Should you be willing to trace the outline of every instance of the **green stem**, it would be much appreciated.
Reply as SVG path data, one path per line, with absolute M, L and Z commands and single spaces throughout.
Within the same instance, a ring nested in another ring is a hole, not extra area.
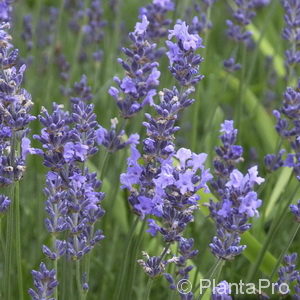
M 55 270 L 56 274 L 56 278 L 58 278 L 58 263 L 56 258 L 53 262 L 53 269 Z M 54 233 L 52 236 L 52 241 L 53 249 L 55 249 L 56 245 L 56 238 Z M 54 289 L 54 299 L 57 300 L 58 300 L 58 289 L 56 286 Z
M 213 280 L 214 278 L 217 283 L 218 281 L 218 279 L 224 265 L 225 265 L 225 261 L 223 259 L 219 258 L 218 259 L 213 266 L 211 270 L 211 272 L 209 277 L 208 279 L 210 283 Z M 201 300 L 204 294 L 200 294 L 198 300 Z M 195 291 L 200 287 L 200 283 L 196 288 Z
M 146 289 L 145 297 L 144 298 L 145 300 L 149 300 L 150 299 L 151 291 L 153 283 L 153 279 L 150 277 L 149 277 Z
M 20 199 L 19 186 L 19 182 L 16 182 L 15 184 L 14 199 L 15 215 L 16 221 L 15 219 L 16 243 L 16 253 L 17 273 L 18 280 L 19 298 L 21 300 L 23 300 L 23 284 L 22 267 L 21 248 L 20 221 Z
M 283 257 L 288 251 L 298 232 L 300 227 L 300 223 L 295 224 L 295 225 L 289 240 L 285 247 L 281 253 L 273 270 L 271 275 L 270 280 L 273 278 L 281 262 Z
M 131 228 L 127 242 L 125 253 L 124 262 L 122 266 L 122 270 L 118 279 L 116 287 L 117 287 L 115 294 L 114 299 L 120 299 L 121 292 L 123 287 L 123 280 L 125 276 L 126 268 L 128 263 L 129 253 L 133 239 L 135 230 L 139 221 L 139 217 L 137 216 L 134 222 L 131 227 Z
M 78 292 L 78 296 L 80 300 L 84 299 L 82 286 L 81 279 L 80 264 L 80 260 L 77 260 L 76 263 L 76 279 Z

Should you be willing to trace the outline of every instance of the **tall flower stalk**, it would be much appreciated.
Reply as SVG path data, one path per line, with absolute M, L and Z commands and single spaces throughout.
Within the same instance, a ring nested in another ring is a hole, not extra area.
M 221 134 L 220 138 L 222 142 L 222 146 L 216 148 L 217 157 L 214 161 L 215 178 L 212 182 L 212 188 L 216 195 L 219 201 L 217 202 L 210 201 L 210 214 L 216 224 L 217 234 L 210 245 L 211 251 L 218 259 L 227 260 L 232 260 L 236 256 L 242 253 L 246 247 L 245 245 L 240 245 L 241 238 L 240 237 L 243 233 L 251 228 L 251 224 L 248 223 L 250 218 L 259 216 L 258 209 L 262 203 L 254 189 L 256 185 L 260 185 L 265 180 L 258 176 L 257 165 L 248 169 L 247 174 L 243 174 L 236 168 L 236 164 L 243 160 L 242 156 L 243 152 L 243 148 L 235 144 L 237 137 L 237 130 L 233 126 L 233 121 L 225 121 L 221 126 Z
M 45 221 L 46 227 L 53 237 L 53 243 L 51 247 L 43 245 L 43 253 L 54 262 L 56 268 L 58 259 L 63 257 L 76 263 L 76 277 L 78 292 L 83 298 L 89 286 L 82 280 L 85 276 L 80 262 L 84 256 L 92 250 L 96 244 L 104 238 L 102 231 L 94 229 L 96 222 L 105 214 L 100 204 L 104 197 L 104 193 L 97 191 L 102 186 L 95 173 L 91 173 L 86 165 L 87 160 L 98 151 L 96 131 L 99 127 L 94 110 L 94 106 L 88 102 L 93 98 L 87 85 L 87 80 L 84 75 L 79 83 L 75 84 L 74 91 L 75 96 L 71 98 L 71 113 L 64 111 L 61 105 L 53 103 L 53 111 L 50 115 L 45 108 L 39 118 L 44 127 L 40 134 L 34 137 L 41 142 L 44 150 L 38 153 L 44 157 L 44 165 L 50 169 L 47 175 L 45 193 L 47 197 L 45 208 L 48 215 Z
M 198 207 L 199 196 L 195 193 L 201 189 L 207 189 L 206 182 L 212 178 L 209 172 L 204 166 L 206 154 L 195 154 L 188 149 L 182 148 L 176 151 L 174 140 L 174 133 L 180 129 L 175 125 L 179 112 L 192 104 L 194 100 L 189 97 L 194 90 L 194 85 L 204 77 L 198 74 L 202 58 L 194 52 L 202 47 L 201 38 L 196 34 L 190 34 L 187 25 L 183 23 L 175 25 L 174 30 L 170 30 L 169 39 L 167 43 L 168 50 L 167 54 L 170 62 L 170 71 L 180 86 L 180 93 L 175 85 L 172 90 L 165 89 L 159 93 L 160 103 L 153 105 L 157 116 L 146 114 L 147 122 L 143 123 L 147 130 L 147 137 L 143 142 L 143 154 L 139 152 L 135 144 L 131 146 L 131 155 L 129 159 L 127 172 L 121 175 L 122 186 L 130 191 L 129 202 L 134 212 L 143 219 L 148 217 L 148 232 L 154 236 L 159 233 L 164 239 L 164 249 L 159 256 L 150 256 L 144 252 L 145 259 L 138 261 L 148 276 L 153 278 L 164 274 L 172 289 L 176 286 L 176 282 L 182 278 L 187 279 L 192 268 L 186 261 L 196 255 L 198 251 L 193 249 L 194 241 L 183 237 L 183 233 L 187 225 L 193 221 L 193 213 Z M 170 254 L 170 246 L 175 243 L 179 245 L 179 256 L 173 254 L 171 258 L 167 258 Z M 167 265 L 174 263 L 177 275 L 165 273 Z M 182 299 L 190 299 L 184 297 L 192 297 L 181 294 Z M 171 41 L 174 36 L 177 42 Z M 150 297 L 150 286 L 148 293 Z
M 12 278 L 12 269 L 17 273 L 18 291 L 19 300 L 23 298 L 20 231 L 20 213 L 19 182 L 22 178 L 26 168 L 25 160 L 27 155 L 30 151 L 28 147 L 29 141 L 27 137 L 29 131 L 28 127 L 29 123 L 35 119 L 30 113 L 33 103 L 30 95 L 26 90 L 21 87 L 23 76 L 26 66 L 16 67 L 18 59 L 18 51 L 11 43 L 12 38 L 9 34 L 12 7 L 9 1 L 0 1 L 0 7 L 1 11 L 0 16 L 0 144 L 0 159 L 1 163 L 0 170 L 0 188 L 6 188 L 10 187 L 10 199 L 3 195 L 1 195 L 3 206 L 2 214 L 7 209 L 12 200 L 12 206 L 7 217 L 7 227 L 5 256 L 4 278 L 3 283 L 5 288 L 3 298 L 8 299 L 12 296 L 11 282 Z

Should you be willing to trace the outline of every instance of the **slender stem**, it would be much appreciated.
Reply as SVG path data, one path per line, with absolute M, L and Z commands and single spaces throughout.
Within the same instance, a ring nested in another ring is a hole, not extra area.
M 131 228 L 127 242 L 125 253 L 124 264 L 123 262 L 122 270 L 119 277 L 117 281 L 117 286 L 116 284 L 117 289 L 116 290 L 114 299 L 120 299 L 121 292 L 123 287 L 122 281 L 125 275 L 126 269 L 128 263 L 129 253 L 133 239 L 134 233 L 136 228 L 139 221 L 139 217 L 137 216 Z
M 53 269 L 55 270 L 56 274 L 56 278 L 58 278 L 58 263 L 56 258 L 53 262 Z M 54 250 L 56 246 L 56 237 L 54 233 L 52 236 L 52 244 Z M 58 300 L 58 289 L 56 286 L 54 289 L 54 299 L 57 300 Z
M 300 227 L 300 223 L 297 223 L 295 227 L 294 225 L 294 230 L 292 231 L 292 235 L 291 235 L 289 240 L 285 247 L 281 253 L 274 268 L 270 277 L 270 281 L 273 278 L 281 262 L 283 257 L 288 251 L 298 232 Z
M 16 242 L 16 253 L 17 273 L 18 279 L 19 299 L 22 300 L 23 298 L 23 287 L 22 266 L 21 248 L 20 221 L 20 199 L 19 186 L 19 182 L 16 182 L 15 185 L 14 197 L 15 215 L 15 224 L 16 238 L 15 236 Z
M 153 283 L 153 279 L 150 277 L 149 277 L 146 289 L 145 297 L 144 298 L 145 300 L 149 300 L 150 298 L 151 291 Z
M 223 259 L 219 258 L 218 259 L 213 266 L 211 270 L 211 273 L 208 279 L 210 283 L 214 278 L 217 282 L 220 274 L 224 265 L 225 265 L 225 261 Z M 201 300 L 204 294 L 200 294 L 198 300 Z M 200 283 L 196 288 L 195 291 L 200 287 Z
M 80 264 L 80 260 L 77 260 L 76 263 L 76 280 L 77 284 L 78 294 L 80 300 L 83 299 L 84 299 L 82 286 L 81 279 Z

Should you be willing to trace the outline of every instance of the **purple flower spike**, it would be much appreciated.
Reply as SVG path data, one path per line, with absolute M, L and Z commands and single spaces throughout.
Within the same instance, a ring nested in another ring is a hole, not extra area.
M 288 41 L 291 47 L 285 52 L 286 58 L 286 65 L 290 67 L 300 63 L 300 51 L 298 50 L 298 46 L 300 38 L 300 5 L 299 1 L 291 0 L 283 0 L 282 3 L 285 11 L 285 15 L 284 17 L 286 26 L 285 27 L 282 34 L 284 39 Z
M 26 168 L 25 163 L 25 153 L 28 149 L 23 148 L 28 144 L 22 142 L 27 139 L 26 137 L 29 133 L 28 125 L 36 118 L 30 114 L 33 104 L 31 96 L 26 90 L 21 87 L 24 73 L 26 69 L 26 65 L 21 65 L 20 67 L 16 67 L 18 59 L 18 50 L 14 48 L 11 42 L 12 39 L 8 32 L 10 27 L 9 23 L 0 23 L 0 102 L 0 187 L 11 185 L 14 181 L 18 181 L 22 178 Z M 10 5 L 11 1 L 0 1 L 0 22 L 9 21 L 11 9 Z M 16 148 L 18 144 L 21 144 L 20 151 Z
M 104 193 L 98 191 L 102 186 L 95 173 L 91 173 L 86 166 L 87 160 L 98 151 L 97 142 L 97 131 L 100 127 L 96 119 L 93 104 L 89 103 L 92 98 L 91 90 L 87 83 L 87 79 L 84 75 L 79 82 L 75 84 L 70 97 L 71 113 L 63 111 L 63 107 L 54 103 L 52 114 L 44 108 L 39 118 L 44 127 L 39 135 L 34 137 L 43 144 L 43 150 L 40 154 L 44 159 L 44 165 L 50 169 L 47 175 L 45 193 L 47 197 L 45 209 L 48 215 L 45 221 L 46 229 L 57 237 L 53 249 L 43 245 L 43 253 L 52 260 L 57 260 L 62 256 L 66 256 L 73 261 L 78 260 L 94 248 L 94 246 L 104 238 L 102 231 L 94 229 L 95 223 L 105 214 L 100 204 L 104 197 Z
M 243 152 L 243 148 L 235 144 L 237 136 L 237 131 L 233 125 L 233 121 L 225 121 L 221 126 L 221 134 L 220 138 L 223 144 L 222 146 L 216 148 L 217 157 L 214 161 L 215 177 L 211 184 L 212 188 L 218 196 L 219 202 L 215 203 L 210 200 L 210 213 L 216 224 L 217 230 L 217 234 L 210 245 L 211 251 L 216 257 L 229 260 L 240 254 L 247 247 L 240 244 L 240 234 L 250 229 L 251 225 L 247 223 L 249 218 L 259 216 L 258 209 L 262 203 L 254 189 L 256 185 L 259 185 L 264 182 L 264 179 L 258 176 L 257 166 L 250 168 L 245 176 L 240 171 L 235 168 L 237 163 L 243 160 L 242 156 Z
M 118 60 L 126 72 L 126 76 L 122 79 L 115 77 L 114 80 L 119 87 L 110 87 L 109 93 L 115 100 L 124 118 L 130 118 L 137 114 L 144 106 L 153 104 L 153 98 L 157 93 L 156 89 L 159 84 L 160 73 L 157 68 L 159 64 L 156 61 L 156 53 L 155 55 L 156 44 L 151 44 L 146 35 L 149 23 L 145 14 L 142 18 L 142 22 L 138 22 L 135 27 L 135 31 L 130 33 L 129 36 L 132 42 L 132 47 L 121 49 L 128 58 L 126 61 L 120 58 Z
M 185 86 L 191 86 L 195 85 L 198 81 L 202 80 L 204 76 L 199 74 L 199 64 L 204 60 L 201 56 L 195 53 L 196 50 L 204 47 L 202 44 L 202 40 L 198 34 L 189 34 L 189 28 L 184 21 L 183 23 L 176 24 L 173 30 L 170 30 L 169 39 L 166 43 L 169 51 L 166 53 L 169 59 L 170 63 L 169 69 L 174 77 L 178 81 L 180 85 Z M 177 42 L 175 43 L 170 40 L 175 37 Z
M 169 19 L 167 17 L 168 12 L 174 10 L 174 4 L 172 0 L 153 0 L 151 4 L 150 4 L 145 7 L 141 7 L 139 17 L 141 20 L 145 15 L 149 23 L 148 29 L 146 33 L 148 39 L 154 41 L 158 40 L 167 36 L 168 32 L 168 27 L 173 22 Z
M 300 222 L 300 200 L 298 200 L 297 204 L 293 205 L 290 205 L 290 209 L 293 214 L 294 214 L 297 222 Z
M 300 180 L 300 162 L 299 158 L 300 148 L 300 125 L 298 121 L 300 116 L 299 110 L 300 106 L 300 80 L 296 89 L 288 87 L 285 92 L 283 96 L 283 103 L 282 107 L 278 110 L 274 110 L 273 113 L 276 119 L 276 124 L 275 128 L 278 133 L 282 138 L 287 140 L 290 144 L 291 148 L 293 149 L 293 153 L 287 153 L 285 158 L 282 157 L 286 150 L 282 149 L 278 154 L 272 155 L 266 155 L 265 160 L 266 165 L 270 171 L 276 170 L 278 168 L 282 166 L 293 168 L 295 174 L 297 179 Z
M 0 215 L 7 212 L 10 206 L 11 202 L 11 201 L 8 197 L 4 195 L 0 195 Z
M 51 299 L 55 299 L 53 298 L 52 298 L 54 291 L 58 284 L 58 282 L 56 279 L 56 274 L 55 270 L 48 270 L 45 264 L 41 262 L 40 266 L 39 271 L 32 270 L 32 274 L 34 281 L 35 290 L 30 288 L 28 292 L 32 299 L 32 300 Z
M 213 289 L 212 294 L 212 300 L 232 300 L 232 298 L 230 295 L 231 291 L 228 282 L 224 280 L 225 281 L 222 281 Z

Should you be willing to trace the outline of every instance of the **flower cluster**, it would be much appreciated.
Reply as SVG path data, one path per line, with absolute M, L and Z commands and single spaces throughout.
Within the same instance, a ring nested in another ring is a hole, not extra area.
M 297 89 L 294 89 L 290 87 L 287 88 L 284 94 L 283 105 L 279 110 L 274 110 L 273 113 L 277 120 L 276 126 L 275 127 L 279 135 L 283 138 L 289 141 L 294 153 L 288 153 L 286 158 L 284 160 L 282 157 L 285 151 L 281 150 L 278 154 L 274 155 L 266 155 L 265 162 L 269 170 L 275 170 L 282 166 L 292 167 L 294 171 L 298 180 L 300 179 L 300 163 L 299 159 L 300 147 L 300 142 L 299 138 L 300 132 L 299 120 L 300 94 L 300 81 L 299 81 Z
M 0 3 L 0 24 L 3 23 L 10 22 L 11 20 L 12 7 L 11 6 L 12 0 L 1 0 Z
M 281 285 L 287 285 L 286 288 L 291 287 L 293 284 L 294 288 L 295 294 L 292 298 L 296 300 L 300 299 L 300 275 L 298 270 L 296 270 L 296 265 L 298 256 L 297 253 L 291 253 L 293 254 L 284 256 L 283 262 L 283 266 L 279 268 L 278 273 L 278 277 L 279 277 L 276 283 L 277 290 L 280 292 L 285 292 L 285 294 L 289 293 L 289 290 L 282 290 Z M 298 283 L 295 285 L 296 281 Z
M 223 145 L 217 148 L 216 152 L 218 156 L 214 163 L 216 179 L 212 182 L 212 187 L 220 201 L 216 202 L 210 201 L 210 214 L 216 223 L 217 229 L 217 236 L 214 237 L 210 247 L 214 255 L 223 259 L 232 259 L 243 251 L 246 246 L 240 245 L 240 235 L 252 226 L 247 223 L 249 218 L 259 215 L 257 210 L 261 205 L 262 201 L 258 197 L 256 192 L 254 192 L 254 187 L 264 182 L 264 179 L 258 176 L 257 166 L 251 167 L 245 176 L 235 168 L 235 164 L 242 159 L 242 148 L 234 144 L 236 140 L 237 131 L 233 126 L 233 121 L 225 121 L 221 127 L 221 138 Z
M 38 271 L 32 270 L 32 274 L 34 281 L 35 290 L 33 289 L 29 289 L 28 293 L 32 298 L 32 300 L 49 299 L 54 299 L 52 298 L 54 291 L 58 284 L 58 282 L 56 279 L 56 274 L 55 270 L 48 270 L 45 264 L 41 263 Z
M 233 17 L 234 21 L 230 20 L 227 20 L 227 28 L 228 26 L 227 33 L 228 37 L 237 42 L 242 42 L 249 46 L 253 43 L 252 36 L 251 32 L 247 31 L 246 26 L 251 23 L 256 14 L 256 9 L 263 6 L 270 4 L 268 0 L 249 1 L 247 0 L 234 0 L 236 6 L 233 10 Z
M 283 38 L 290 43 L 290 49 L 285 52 L 286 58 L 286 62 L 287 66 L 292 66 L 296 64 L 299 64 L 300 60 L 299 42 L 300 40 L 300 5 L 299 1 L 293 0 L 286 0 L 282 1 L 285 12 L 285 16 L 284 17 L 286 25 L 283 31 Z
M 89 89 L 85 86 L 87 78 L 83 77 L 80 83 L 75 84 L 74 91 L 78 92 L 77 97 L 71 97 L 71 114 L 64 112 L 61 105 L 53 104 L 53 111 L 51 115 L 45 108 L 39 118 L 44 127 L 40 135 L 34 137 L 42 143 L 44 151 L 40 154 L 44 157 L 44 165 L 51 169 L 47 175 L 45 193 L 47 197 L 46 206 L 47 213 L 46 226 L 49 232 L 61 236 L 63 240 L 56 239 L 53 251 L 45 245 L 42 252 L 51 259 L 57 259 L 64 254 L 73 260 L 78 260 L 93 248 L 95 244 L 104 238 L 102 231 L 93 229 L 96 222 L 103 216 L 104 212 L 100 205 L 105 194 L 97 191 L 101 186 L 101 182 L 97 178 L 95 173 L 90 173 L 85 164 L 88 159 L 98 151 L 96 144 L 96 131 L 99 127 L 94 112 L 94 106 L 88 103 L 89 98 Z
M 32 49 L 33 45 L 33 40 L 32 42 L 33 36 L 32 19 L 32 15 L 25 15 L 23 19 L 23 31 L 21 35 L 21 39 L 22 38 L 26 45 L 27 50 L 29 51 Z
M 53 44 L 54 43 L 55 33 L 57 21 L 59 14 L 59 9 L 53 6 L 50 6 L 46 11 L 46 18 L 45 16 L 39 20 L 36 33 L 37 37 L 37 45 L 41 48 L 43 49 Z M 46 61 L 49 57 L 45 57 Z
M 143 142 L 143 158 L 146 162 L 141 166 L 139 162 L 141 155 L 134 144 L 131 147 L 131 155 L 128 160 L 128 167 L 127 172 L 121 175 L 121 182 L 124 188 L 130 189 L 129 201 L 135 213 L 143 217 L 151 212 L 155 207 L 159 207 L 155 201 L 161 201 L 160 195 L 155 195 L 155 178 L 158 178 L 163 170 L 162 163 L 165 163 L 164 171 L 167 175 L 168 168 L 172 162 L 171 158 L 174 152 L 174 133 L 180 128 L 175 125 L 179 111 L 192 104 L 194 100 L 189 98 L 189 96 L 193 89 L 188 90 L 180 96 L 179 91 L 175 88 L 172 90 L 165 90 L 160 93 L 160 105 L 153 105 L 159 117 L 154 118 L 149 114 L 145 114 L 148 122 L 144 122 L 147 132 L 147 137 Z
M 193 17 L 191 23 L 190 21 L 189 32 L 192 34 L 202 34 L 209 30 L 212 26 L 212 22 L 209 18 L 209 11 L 216 0 L 212 0 L 206 1 L 208 0 L 202 0 L 201 3 L 194 3 L 193 7 L 190 9 L 189 13 L 193 13 L 195 12 L 199 15 L 197 15 Z
M 124 148 L 127 146 L 134 144 L 138 144 L 139 139 L 139 135 L 137 134 L 132 134 L 127 138 L 125 131 L 125 130 L 118 131 L 116 128 L 118 123 L 118 119 L 117 118 L 113 118 L 112 120 L 111 118 L 111 128 L 108 130 L 100 125 L 98 130 L 96 131 L 97 139 L 98 144 L 104 146 L 108 152 L 115 152 Z
M 104 34 L 103 29 L 107 22 L 103 20 L 103 13 L 102 4 L 101 0 L 92 0 L 90 6 L 86 9 L 85 13 L 87 20 L 87 24 L 82 27 L 84 34 L 84 38 L 81 52 L 80 56 L 83 58 L 88 57 L 84 50 L 86 47 L 86 45 L 93 45 L 95 51 L 93 51 L 92 56 L 95 61 L 100 61 L 103 55 L 102 50 L 98 50 L 99 44 L 103 39 Z
M 159 64 L 155 61 L 154 52 L 157 44 L 151 44 L 146 38 L 146 32 L 149 22 L 145 16 L 143 16 L 142 22 L 138 22 L 135 27 L 135 31 L 130 33 L 129 36 L 133 44 L 130 48 L 123 48 L 122 50 L 128 58 L 127 62 L 120 58 L 118 60 L 126 72 L 126 76 L 122 79 L 114 77 L 115 82 L 118 84 L 118 88 L 112 86 L 109 90 L 109 94 L 114 97 L 121 112 L 124 118 L 131 118 L 147 104 L 153 104 L 153 98 L 156 94 L 156 89 L 159 84 L 160 73 L 157 68 Z
M 0 26 L 0 163 L 0 187 L 8 186 L 21 179 L 26 169 L 25 161 L 27 154 L 31 152 L 30 142 L 27 136 L 29 132 L 28 124 L 36 118 L 29 114 L 34 103 L 31 100 L 31 95 L 24 89 L 21 86 L 26 66 L 16 67 L 18 60 L 18 50 L 14 48 L 11 42 L 11 37 L 8 32 L 9 27 L 9 23 L 1 23 Z M 9 20 L 10 10 L 9 1 L 0 2 L 1 13 L 0 17 L 4 20 Z M 1 212 L 7 211 L 10 201 L 7 197 L 1 196 Z
M 223 280 L 225 281 L 222 281 L 213 289 L 212 294 L 212 300 L 232 300 L 232 298 L 230 295 L 231 292 L 230 287 L 227 281 Z
M 145 15 L 149 21 L 149 25 L 146 32 L 147 38 L 151 40 L 159 40 L 159 39 L 167 36 L 168 32 L 168 28 L 172 21 L 169 19 L 167 17 L 168 12 L 174 10 L 174 4 L 172 0 L 153 0 L 152 3 L 140 9 L 140 19 L 142 19 Z
M 268 0 L 258 0 L 254 1 L 242 0 L 234 0 L 235 4 L 232 15 L 234 20 L 226 20 L 227 28 L 227 36 L 232 40 L 238 43 L 244 43 L 246 47 L 251 48 L 254 44 L 252 37 L 252 33 L 245 27 L 251 23 L 256 14 L 256 10 L 261 7 L 268 5 L 270 1 Z M 224 61 L 224 66 L 227 71 L 232 72 L 239 70 L 242 66 L 234 61 L 236 61 L 235 57 L 231 57 Z
M 167 55 L 169 59 L 170 63 L 169 69 L 172 74 L 181 86 L 193 86 L 198 82 L 203 79 L 204 76 L 199 74 L 199 64 L 202 62 L 203 58 L 199 55 L 195 53 L 196 50 L 204 47 L 202 44 L 202 40 L 198 34 L 189 34 L 189 25 L 188 27 L 184 21 L 175 25 L 174 29 L 169 31 L 169 39 L 166 43 L 168 50 Z M 174 36 L 176 39 L 176 43 L 171 41 Z

